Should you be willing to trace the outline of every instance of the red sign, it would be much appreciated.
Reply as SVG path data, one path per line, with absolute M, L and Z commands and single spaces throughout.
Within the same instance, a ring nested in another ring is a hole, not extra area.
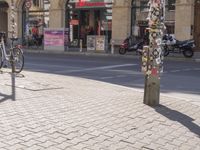
M 105 7 L 105 2 L 89 2 L 85 0 L 78 0 L 80 1 L 76 3 L 76 8 L 89 7 Z
M 78 25 L 79 24 L 79 20 L 73 19 L 70 21 L 70 25 Z

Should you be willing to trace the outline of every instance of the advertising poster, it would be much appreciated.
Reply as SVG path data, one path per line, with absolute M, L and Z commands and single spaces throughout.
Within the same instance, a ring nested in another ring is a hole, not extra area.
M 44 33 L 44 46 L 64 46 L 64 41 L 63 30 L 46 30 Z
M 105 49 L 105 36 L 96 36 L 96 50 L 99 51 L 104 51 Z
M 88 35 L 87 38 L 87 50 L 95 50 L 95 43 L 96 45 L 95 41 L 96 43 L 95 37 L 97 36 Z

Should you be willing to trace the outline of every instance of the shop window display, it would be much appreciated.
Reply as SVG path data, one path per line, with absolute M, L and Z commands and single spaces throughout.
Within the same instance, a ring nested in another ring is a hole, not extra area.
M 70 47 L 79 47 L 80 45 L 80 39 L 83 43 L 83 47 L 87 47 L 87 36 L 90 35 L 94 35 L 98 36 L 103 35 L 107 37 L 108 41 L 111 39 L 111 35 L 112 29 L 111 30 L 112 22 L 112 0 L 69 0 L 66 4 L 66 8 L 65 17 L 66 15 L 65 23 L 66 28 L 69 28 Z

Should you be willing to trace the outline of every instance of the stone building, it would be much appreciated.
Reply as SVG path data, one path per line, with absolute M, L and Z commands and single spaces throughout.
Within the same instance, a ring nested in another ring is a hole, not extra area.
M 86 44 L 86 36 L 90 34 L 97 35 L 103 35 L 107 36 L 109 42 L 113 41 L 117 45 L 125 38 L 130 35 L 141 36 L 142 38 L 144 30 L 147 26 L 146 15 L 147 17 L 147 4 L 148 0 L 77 0 L 31 0 L 31 7 L 27 16 L 27 12 L 25 0 L 14 0 L 16 7 L 17 34 L 20 39 L 24 39 L 27 34 L 31 34 L 31 30 L 30 28 L 37 24 L 43 25 L 39 32 L 43 32 L 45 28 L 70 28 L 69 36 L 71 41 L 74 46 L 79 46 L 80 39 L 83 39 L 84 44 Z M 200 0 L 166 0 L 166 18 L 165 22 L 167 27 L 167 32 L 175 35 L 177 39 L 181 40 L 193 38 L 195 39 L 197 47 L 200 48 Z M 10 4 L 11 0 L 0 0 L 0 31 L 4 31 L 8 33 L 9 28 Z

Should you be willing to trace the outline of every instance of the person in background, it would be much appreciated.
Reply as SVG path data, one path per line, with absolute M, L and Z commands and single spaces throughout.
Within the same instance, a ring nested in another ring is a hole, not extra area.
M 39 18 L 37 26 L 38 28 L 38 39 L 39 45 L 42 45 L 43 37 L 43 32 L 44 24 L 42 20 L 40 19 Z
M 94 31 L 93 27 L 89 27 L 88 35 L 94 35 Z
M 38 38 L 38 28 L 35 24 L 34 27 L 32 29 L 32 36 L 33 40 L 37 40 Z
M 144 43 L 145 45 L 149 45 L 149 41 L 150 43 L 149 38 L 149 28 L 146 28 L 144 34 L 144 38 L 143 36 Z

